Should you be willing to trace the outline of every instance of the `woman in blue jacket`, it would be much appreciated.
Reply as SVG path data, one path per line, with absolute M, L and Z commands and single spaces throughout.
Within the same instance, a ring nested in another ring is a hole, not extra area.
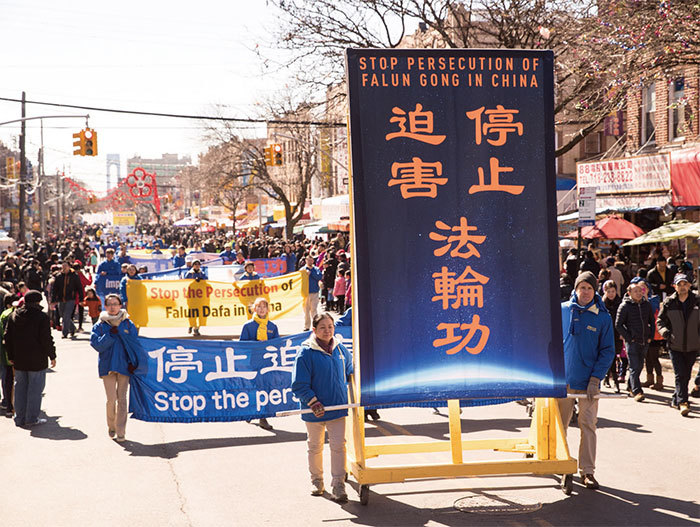
M 137 280 L 141 280 L 141 278 L 138 274 L 137 266 L 133 264 L 129 264 L 127 268 L 126 274 L 121 278 L 119 291 L 123 307 L 126 309 L 127 303 L 127 281 L 133 279 Z
M 279 332 L 277 326 L 268 319 L 269 308 L 268 302 L 265 298 L 259 297 L 253 302 L 253 310 L 254 314 L 253 319 L 246 323 L 242 328 L 240 339 L 242 341 L 264 341 L 277 338 L 279 337 Z M 273 428 L 266 418 L 261 418 L 258 425 L 265 430 L 272 430 Z
M 344 483 L 346 459 L 345 432 L 347 409 L 325 411 L 325 406 L 348 405 L 347 381 L 353 370 L 352 358 L 348 350 L 334 339 L 334 320 L 327 312 L 315 316 L 312 323 L 312 335 L 303 344 L 296 358 L 292 376 L 292 392 L 300 400 L 302 408 L 307 407 L 313 411 L 301 415 L 306 424 L 308 440 L 308 461 L 312 484 L 312 495 L 318 496 L 324 494 L 323 467 L 323 450 L 325 431 L 328 431 L 331 456 L 332 490 L 333 499 L 340 502 L 348 501 Z
M 93 326 L 91 337 L 91 345 L 98 353 L 98 373 L 103 381 L 107 398 L 106 412 L 108 428 L 108 435 L 120 442 L 125 441 L 125 430 L 127 418 L 127 396 L 130 378 L 138 364 L 138 356 L 144 352 L 138 339 L 137 328 L 129 319 L 126 311 L 122 307 L 121 298 L 116 294 L 108 294 L 105 299 L 106 310 L 101 313 L 98 323 Z

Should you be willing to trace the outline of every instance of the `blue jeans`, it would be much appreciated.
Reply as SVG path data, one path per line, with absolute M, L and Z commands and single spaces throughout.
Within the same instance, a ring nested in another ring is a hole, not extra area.
M 39 418 L 42 394 L 45 386 L 46 374 L 46 370 L 38 371 L 29 371 L 15 370 L 15 421 L 18 426 L 35 423 Z
M 62 320 L 62 333 L 64 337 L 71 333 L 75 333 L 75 326 L 73 322 L 73 313 L 75 305 L 74 299 L 69 301 L 59 303 L 59 309 L 61 314 Z
M 671 401 L 675 405 L 688 402 L 688 386 L 690 379 L 692 370 L 697 354 L 696 352 L 681 352 L 670 350 L 670 357 L 673 365 L 675 378 L 675 391 Z
M 643 393 L 639 376 L 644 368 L 645 359 L 648 349 L 648 344 L 638 344 L 625 341 L 629 364 L 629 376 L 628 385 L 630 390 L 633 395 L 640 393 Z

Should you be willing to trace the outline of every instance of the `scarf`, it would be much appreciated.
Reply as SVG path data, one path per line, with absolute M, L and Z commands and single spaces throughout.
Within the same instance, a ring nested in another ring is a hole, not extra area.
M 121 309 L 117 315 L 109 315 L 107 311 L 100 312 L 99 321 L 105 322 L 115 327 L 119 326 L 120 323 L 128 317 L 127 313 L 125 309 Z
M 268 318 L 261 318 L 256 314 L 253 315 L 253 320 L 258 323 L 258 327 L 256 337 L 256 341 L 264 341 L 268 340 L 267 333 L 267 328 Z

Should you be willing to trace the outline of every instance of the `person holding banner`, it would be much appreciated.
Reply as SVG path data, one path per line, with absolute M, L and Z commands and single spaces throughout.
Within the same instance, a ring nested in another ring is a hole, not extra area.
M 127 402 L 127 394 L 129 386 L 130 378 L 138 365 L 138 355 L 145 353 L 138 338 L 137 329 L 128 317 L 126 310 L 122 308 L 121 298 L 116 294 L 107 294 L 105 304 L 106 310 L 100 314 L 99 321 L 92 329 L 91 340 L 91 346 L 99 353 L 98 364 L 98 373 L 103 381 L 107 399 L 106 410 L 109 437 L 115 438 L 117 442 L 125 442 L 125 431 L 128 411 Z
M 316 316 L 318 307 L 320 286 L 319 283 L 323 277 L 321 270 L 314 265 L 314 258 L 311 256 L 306 256 L 306 265 L 299 270 L 304 271 L 308 274 L 308 293 L 304 300 L 303 306 L 304 314 L 304 327 L 303 331 L 309 331 L 313 318 Z
M 133 279 L 137 280 L 141 280 L 141 278 L 138 274 L 138 270 L 135 264 L 128 264 L 125 275 L 121 278 L 119 290 L 122 303 L 125 310 L 127 307 L 127 282 Z
M 260 280 L 260 275 L 255 272 L 255 263 L 249 260 L 245 264 L 244 269 L 245 273 L 241 276 L 240 280 Z
M 279 338 L 279 331 L 276 325 L 268 320 L 269 306 L 268 302 L 265 298 L 259 297 L 253 302 L 253 310 L 254 314 L 253 319 L 243 325 L 239 341 L 266 341 L 272 339 Z M 269 423 L 266 418 L 261 418 L 258 425 L 265 430 L 271 430 L 274 428 Z
M 201 262 L 199 259 L 195 259 L 192 263 L 192 267 L 188 270 L 184 276 L 184 279 L 194 279 L 197 283 L 201 280 L 206 280 L 206 276 L 204 272 L 200 269 Z M 200 335 L 199 326 L 193 325 L 196 321 L 196 316 L 189 319 L 192 325 L 188 328 L 188 333 L 192 333 L 196 336 Z
M 296 358 L 292 374 L 292 390 L 303 406 L 311 408 L 312 412 L 301 414 L 307 428 L 308 462 L 312 485 L 311 495 L 319 496 L 324 494 L 323 465 L 324 432 L 328 431 L 331 456 L 332 496 L 335 501 L 342 502 L 348 501 L 345 489 L 346 463 L 345 436 L 347 409 L 325 411 L 325 406 L 348 405 L 348 377 L 353 371 L 352 358 L 348 350 L 334 339 L 334 320 L 327 312 L 315 316 L 313 320 L 313 333 L 303 344 Z
M 594 274 L 589 271 L 584 271 L 577 277 L 571 299 L 561 305 L 566 380 L 568 393 L 586 394 L 587 398 L 578 398 L 579 408 L 578 422 L 581 433 L 578 461 L 582 482 L 588 489 L 596 489 L 600 486 L 594 477 L 596 450 L 596 429 L 600 384 L 613 361 L 615 353 L 613 323 L 603 301 L 597 293 L 597 280 Z M 575 399 L 566 398 L 557 399 L 565 434 L 573 413 Z M 572 474 L 562 476 L 561 486 L 565 493 L 570 494 L 572 487 Z

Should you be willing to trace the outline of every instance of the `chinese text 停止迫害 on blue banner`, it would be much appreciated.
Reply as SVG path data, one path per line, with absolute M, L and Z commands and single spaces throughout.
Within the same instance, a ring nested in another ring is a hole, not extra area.
M 361 402 L 366 405 L 449 399 L 565 395 L 556 247 L 553 97 L 553 54 L 548 51 L 515 50 L 417 49 L 387 50 L 347 50 L 347 70 L 350 116 L 355 271 L 353 301 L 357 314 L 361 377 Z

